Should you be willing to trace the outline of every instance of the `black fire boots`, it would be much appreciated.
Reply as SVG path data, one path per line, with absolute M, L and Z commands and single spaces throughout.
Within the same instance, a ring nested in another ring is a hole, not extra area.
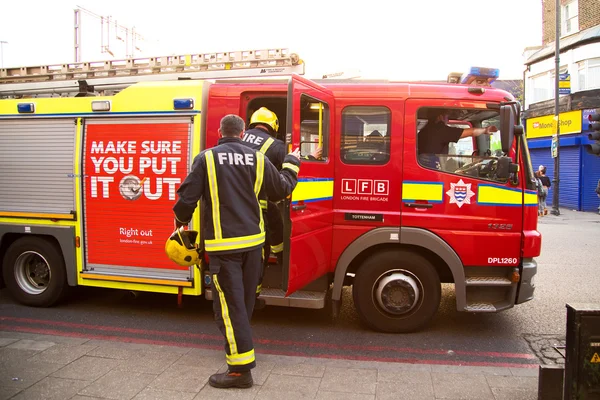
M 210 386 L 217 388 L 249 388 L 253 386 L 253 381 L 252 376 L 250 371 L 242 372 L 235 372 L 227 371 L 229 372 L 213 374 L 209 379 Z

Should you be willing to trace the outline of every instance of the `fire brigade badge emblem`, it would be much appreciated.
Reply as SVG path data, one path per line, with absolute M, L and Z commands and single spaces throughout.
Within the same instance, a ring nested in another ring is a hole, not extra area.
M 476 194 L 471 190 L 471 184 L 465 184 L 462 179 L 455 183 L 450 183 L 451 189 L 446 192 L 450 199 L 450 204 L 455 203 L 460 208 L 465 204 L 471 204 L 471 197 Z

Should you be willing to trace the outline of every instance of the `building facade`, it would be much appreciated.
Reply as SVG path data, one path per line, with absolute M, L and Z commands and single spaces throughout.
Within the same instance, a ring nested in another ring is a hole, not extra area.
M 559 145 L 560 175 L 559 205 L 581 211 L 598 211 L 600 201 L 594 190 L 600 178 L 600 157 L 586 151 L 589 129 L 588 114 L 600 113 L 600 0 L 561 0 L 560 7 L 561 22 L 559 44 L 560 48 L 559 79 L 559 105 L 560 137 Z M 547 167 L 547 175 L 553 178 L 554 174 L 553 142 L 552 137 L 556 130 L 555 115 L 555 0 L 543 0 L 543 15 L 542 46 L 525 49 L 524 96 L 524 123 L 534 166 L 543 165 Z M 552 203 L 553 187 L 547 200 Z

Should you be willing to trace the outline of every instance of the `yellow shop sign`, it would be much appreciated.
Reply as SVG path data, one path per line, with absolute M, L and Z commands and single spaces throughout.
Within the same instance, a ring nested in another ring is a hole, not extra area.
M 540 117 L 531 118 L 526 121 L 526 131 L 528 139 L 541 137 L 552 136 L 556 130 L 556 123 L 554 119 L 554 114 Z M 581 132 L 582 126 L 582 110 L 577 110 L 564 113 L 560 113 L 560 134 L 568 134 Z

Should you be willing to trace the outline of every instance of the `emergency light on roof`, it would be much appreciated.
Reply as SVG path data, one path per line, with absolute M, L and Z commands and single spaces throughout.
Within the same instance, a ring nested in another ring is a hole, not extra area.
M 194 107 L 194 99 L 188 98 L 190 99 L 174 99 L 174 104 L 173 106 L 175 110 L 182 110 L 193 109 Z
M 19 103 L 17 106 L 18 113 L 34 113 L 35 111 L 35 104 L 33 103 Z
M 471 67 L 471 68 L 468 74 L 463 75 L 461 82 L 463 84 L 469 84 L 481 86 L 491 86 L 491 83 L 496 80 L 499 76 L 499 69 L 475 67 Z

